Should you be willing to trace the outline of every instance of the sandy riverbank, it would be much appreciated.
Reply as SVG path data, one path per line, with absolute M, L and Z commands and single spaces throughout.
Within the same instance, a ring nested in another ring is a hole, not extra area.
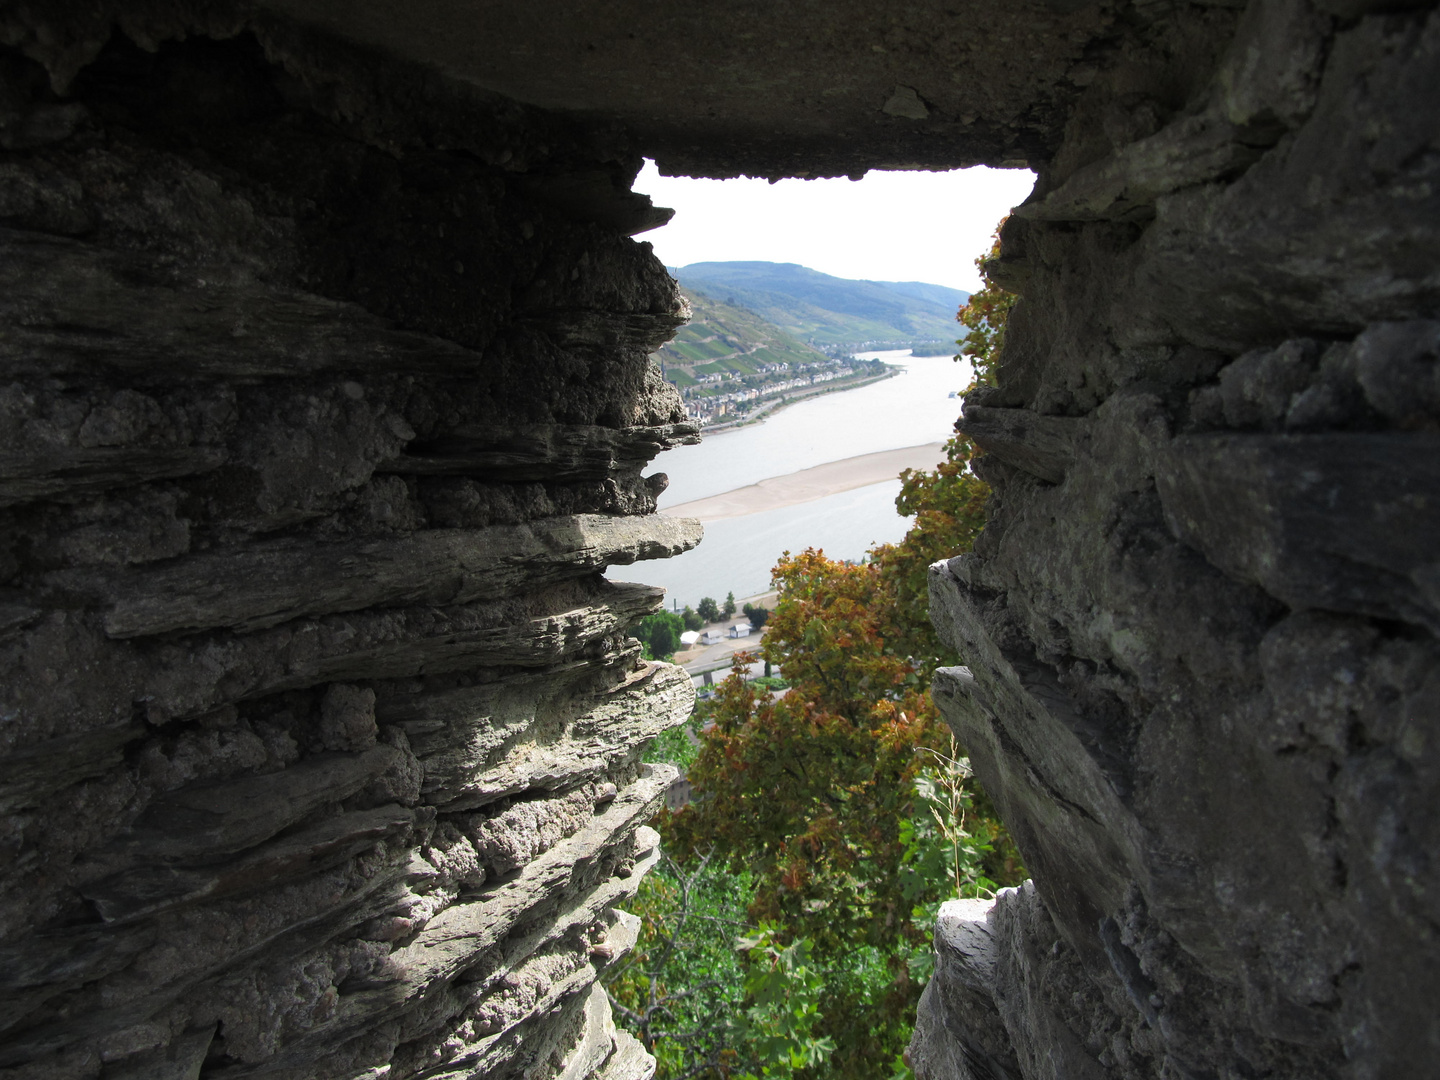
M 878 452 L 830 462 L 786 475 L 771 478 L 718 495 L 662 508 L 666 515 L 712 521 L 737 517 L 809 502 L 847 491 L 894 479 L 904 468 L 934 469 L 944 457 L 943 443 L 931 444 Z

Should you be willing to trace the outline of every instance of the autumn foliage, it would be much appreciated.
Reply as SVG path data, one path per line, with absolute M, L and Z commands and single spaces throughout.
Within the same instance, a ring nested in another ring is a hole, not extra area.
M 724 681 L 709 711 L 714 723 L 703 735 L 701 753 L 689 776 L 705 800 L 668 822 L 671 842 L 681 854 L 714 844 L 729 854 L 735 869 L 748 868 L 758 881 L 752 915 L 779 921 L 825 946 L 842 939 L 881 945 L 900 932 L 907 914 L 891 887 L 899 866 L 898 823 L 917 759 L 914 747 L 941 737 L 916 666 L 886 649 L 884 635 L 893 607 L 882 594 L 874 566 L 839 566 L 813 550 L 781 562 L 774 574 L 782 595 L 766 637 L 765 656 L 805 673 L 782 698 L 735 678 Z
M 841 1077 L 851 1080 L 886 1080 L 909 1073 L 900 1058 L 932 955 L 929 942 L 938 905 L 951 897 L 984 895 L 1024 878 L 1019 858 L 928 694 L 937 667 L 958 662 L 935 635 L 928 616 L 927 568 L 931 563 L 969 550 L 984 524 L 988 487 L 969 469 L 974 447 L 959 434 L 946 443 L 946 460 L 933 471 L 905 471 L 896 506 L 915 523 L 901 543 L 876 547 L 861 565 L 838 562 L 813 549 L 782 556 L 771 577 L 778 594 L 760 653 L 789 685 L 778 693 L 742 677 L 751 655 L 739 654 L 734 671 L 698 709 L 692 727 L 699 745 L 682 750 L 694 801 L 659 820 L 676 883 L 725 890 L 713 875 L 722 863 L 746 894 L 722 916 L 702 914 L 718 932 L 739 916 L 764 939 L 768 967 L 748 945 L 743 1011 L 723 995 L 725 975 L 656 996 L 669 968 L 648 960 L 614 983 L 611 995 L 628 1009 L 669 1010 L 677 1035 L 648 1037 L 668 1078 Z M 979 383 L 991 383 L 1013 298 L 988 284 L 958 316 L 970 333 L 960 343 Z M 662 904 L 642 905 L 648 928 L 636 955 L 676 955 L 682 919 Z M 714 941 L 692 938 L 697 961 Z
M 966 839 L 955 874 L 940 869 L 927 881 L 914 868 L 945 861 L 920 847 L 940 844 L 921 793 L 952 741 L 927 692 L 935 667 L 952 661 L 930 627 L 925 605 L 925 571 L 930 562 L 968 548 L 982 525 L 986 488 L 967 468 L 970 445 L 957 435 L 937 472 L 906 472 L 898 505 L 917 522 L 901 544 L 876 547 L 863 565 L 840 564 L 814 549 L 783 557 L 772 573 L 779 596 L 761 654 L 780 667 L 791 688 L 781 696 L 755 687 L 736 672 L 702 708 L 706 723 L 689 777 L 698 795 L 694 805 L 662 819 L 667 848 L 683 861 L 714 850 L 754 881 L 750 918 L 780 927 L 782 939 L 813 941 L 818 960 L 833 960 L 867 947 L 882 956 L 888 973 L 879 991 L 848 1002 L 832 995 L 819 1030 L 839 1045 L 825 1075 L 874 1076 L 878 1054 L 887 1061 L 898 1052 L 920 988 L 913 978 L 913 960 L 927 951 L 935 908 L 958 879 L 972 896 L 1019 879 L 1019 864 L 1002 830 L 974 791 L 964 795 Z

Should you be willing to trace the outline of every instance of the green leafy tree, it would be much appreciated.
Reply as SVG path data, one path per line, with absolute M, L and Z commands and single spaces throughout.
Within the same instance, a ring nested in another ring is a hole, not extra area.
M 956 662 L 928 623 L 926 573 L 929 563 L 967 550 L 983 526 L 988 489 L 971 470 L 972 444 L 956 435 L 937 470 L 904 472 L 897 508 L 915 523 L 900 544 L 876 547 L 858 566 L 836 562 L 815 549 L 783 557 L 772 574 L 779 596 L 761 650 L 766 662 L 781 669 L 790 688 L 782 697 L 742 674 L 753 656 L 737 654 L 734 671 L 696 713 L 698 750 L 686 766 L 696 799 L 678 812 L 662 812 L 659 825 L 678 866 L 721 864 L 748 882 L 747 916 L 765 935 L 745 968 L 754 977 L 757 959 L 788 984 L 746 982 L 742 1012 L 728 1014 L 732 1055 L 687 1075 L 662 1064 L 661 1078 L 790 1076 L 880 1080 L 895 1071 L 931 961 L 930 937 L 937 905 L 954 896 L 981 895 L 1025 877 L 1017 854 L 927 692 L 936 667 Z M 975 314 L 977 378 L 992 379 L 1009 306 L 982 298 Z
M 644 618 L 631 629 L 630 634 L 641 642 L 647 659 L 668 660 L 678 650 L 680 634 L 684 631 L 684 620 L 674 612 L 658 611 Z
M 813 550 L 783 557 L 773 573 L 779 597 L 762 646 L 765 658 L 782 667 L 791 688 L 781 699 L 738 674 L 750 656 L 738 655 L 736 672 L 717 687 L 689 776 L 697 791 L 696 803 L 661 820 L 668 848 L 683 860 L 713 850 L 727 856 L 731 870 L 747 869 L 755 885 L 749 915 L 778 927 L 784 941 L 810 940 L 816 969 L 824 973 L 828 989 L 814 1033 L 836 1043 L 824 1075 L 871 1080 L 903 1050 L 923 982 L 935 909 L 947 897 L 978 894 L 1023 879 L 1023 868 L 987 801 L 965 776 L 963 761 L 929 698 L 928 685 L 936 667 L 954 661 L 929 625 L 924 575 L 929 563 L 967 549 L 983 525 L 987 489 L 968 467 L 972 446 L 957 435 L 939 469 L 904 474 L 897 506 L 916 520 L 903 542 L 875 548 L 861 565 L 845 565 Z
M 721 617 L 720 609 L 715 600 L 709 596 L 701 599 L 697 607 L 698 614 L 708 623 L 719 621 Z
M 761 1077 L 792 1078 L 801 1070 L 813 1069 L 823 1064 L 835 1050 L 834 1040 L 814 1033 L 821 1016 L 820 1004 L 827 981 L 812 961 L 812 943 L 802 938 L 783 945 L 779 927 L 762 923 L 757 933 L 740 939 L 737 947 L 748 956 L 744 986 L 747 1004 L 740 1027 L 741 1037 L 755 1068 L 738 1074 L 738 1080 L 757 1080 Z
M 681 613 L 682 620 L 685 630 L 690 631 L 700 630 L 704 626 L 705 622 L 704 618 L 697 612 L 687 605 Z
M 743 608 L 743 613 L 754 629 L 759 629 L 765 626 L 770 614 L 769 610 L 763 607 L 747 603 Z
M 683 866 L 666 855 L 642 883 L 632 908 L 642 921 L 636 946 L 606 975 L 605 986 L 617 1015 L 655 1056 L 662 1077 L 790 1077 L 797 1068 L 822 1061 L 833 1045 L 813 1033 L 823 981 L 808 960 L 810 948 L 804 941 L 785 947 L 776 944 L 773 928 L 754 925 L 745 910 L 754 888 L 748 873 L 731 874 L 709 853 Z M 652 743 L 646 757 L 689 768 L 699 750 L 695 732 L 708 715 L 703 705 L 685 726 L 660 734 Z
M 606 988 L 618 1017 L 655 1056 L 662 1077 L 729 1077 L 749 1055 L 742 1026 L 747 989 L 745 956 L 736 947 L 737 937 L 754 929 L 745 909 L 753 886 L 747 874 L 729 874 L 720 862 L 704 855 L 686 866 L 663 855 L 660 864 L 646 876 L 630 909 L 642 920 L 637 944 L 606 977 Z
M 1001 248 L 1000 233 L 1008 217 L 997 225 L 990 250 L 974 261 L 985 282 L 983 289 L 971 295 L 966 305 L 960 309 L 956 319 L 967 328 L 967 334 L 956 342 L 961 348 L 960 355 L 970 360 L 975 376 L 974 385 L 995 386 L 999 358 L 1003 348 L 1009 315 L 1018 297 L 994 284 L 991 280 L 987 269 L 999 259 Z
M 957 434 L 945 443 L 945 460 L 933 471 L 906 469 L 900 474 L 901 490 L 895 501 L 898 513 L 914 519 L 910 530 L 900 544 L 877 549 L 872 560 L 885 580 L 887 593 L 898 606 L 894 621 L 892 646 L 912 656 L 939 657 L 945 652 L 930 622 L 928 611 L 928 567 L 935 562 L 969 550 L 984 526 L 989 489 L 969 468 L 976 449 L 967 437 Z M 931 673 L 937 664 L 926 665 Z
M 710 701 L 698 756 L 688 771 L 698 800 L 678 813 L 661 816 L 668 847 L 682 858 L 711 849 L 727 854 L 731 870 L 747 869 L 755 881 L 750 916 L 778 927 L 782 940 L 811 942 L 816 969 L 825 973 L 827 991 L 815 1033 L 836 1043 L 825 1076 L 870 1078 L 904 1046 L 922 982 L 935 910 L 946 897 L 980 894 L 1024 877 L 1019 861 L 985 801 L 965 778 L 962 760 L 928 695 L 934 668 L 953 661 L 928 624 L 923 577 L 928 563 L 966 548 L 983 523 L 985 487 L 967 468 L 969 445 L 957 438 L 940 470 L 905 475 L 900 500 L 918 519 L 902 544 L 875 548 L 867 562 L 847 566 L 813 550 L 782 558 L 773 575 L 780 595 L 764 639 L 763 656 L 782 667 L 791 690 L 781 699 L 741 677 L 746 653 Z
M 724 617 L 728 618 L 734 615 L 737 609 L 736 601 L 732 590 L 727 595 L 723 605 L 722 612 Z

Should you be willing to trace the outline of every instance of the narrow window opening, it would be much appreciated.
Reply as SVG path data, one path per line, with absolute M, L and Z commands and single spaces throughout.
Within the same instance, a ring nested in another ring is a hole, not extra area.
M 862 179 L 711 180 L 664 176 L 648 161 L 633 187 L 677 213 L 668 225 L 643 235 L 691 299 L 695 318 L 653 357 L 702 426 L 703 442 L 662 453 L 652 467 L 669 478 L 658 504 L 661 512 L 702 518 L 707 537 L 699 547 L 674 559 L 612 568 L 610 577 L 665 586 L 668 608 L 697 608 L 705 597 L 760 602 L 770 590 L 770 570 L 782 552 L 818 546 L 834 559 L 859 560 L 873 544 L 899 541 L 911 522 L 894 508 L 902 468 L 934 469 L 960 409 L 958 395 L 973 378 L 968 361 L 955 362 L 959 306 L 983 285 L 974 260 L 989 248 L 996 223 L 1027 197 L 1035 178 L 1029 170 L 975 168 L 950 172 L 871 172 Z M 709 628 L 729 638 L 730 624 Z
M 989 488 L 970 466 L 971 446 L 953 427 L 971 382 L 990 383 L 1012 295 L 982 281 L 975 260 L 991 252 L 997 222 L 1029 194 L 1033 175 L 1000 171 L 872 173 L 862 180 L 712 181 L 662 178 L 651 165 L 635 186 L 677 214 L 670 224 L 646 235 L 689 299 L 693 320 L 652 358 L 704 430 L 703 442 L 662 453 L 652 467 L 668 476 L 659 511 L 704 521 L 705 542 L 684 555 L 609 572 L 668 588 L 667 606 L 631 628 L 649 658 L 683 664 L 697 693 L 693 713 L 650 745 L 645 760 L 678 768 L 657 824 L 665 853 L 630 909 L 641 918 L 634 955 L 606 979 L 619 1018 L 658 1058 L 657 1080 L 718 1080 L 723 1076 L 831 1076 L 854 1080 L 914 1077 L 904 1056 L 910 1022 L 934 962 L 929 935 L 943 902 L 979 903 L 1026 877 L 1018 852 L 971 775 L 969 760 L 939 713 L 929 688 L 958 660 L 929 624 L 925 599 L 928 564 L 969 550 L 983 525 Z

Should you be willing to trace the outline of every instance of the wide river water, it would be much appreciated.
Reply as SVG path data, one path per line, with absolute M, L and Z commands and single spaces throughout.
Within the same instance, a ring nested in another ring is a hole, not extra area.
M 660 510 L 822 464 L 875 452 L 945 441 L 950 436 L 962 402 L 948 396 L 969 384 L 971 371 L 948 356 L 916 358 L 905 352 L 861 354 L 898 366 L 898 375 L 860 388 L 817 396 L 788 407 L 762 423 L 707 437 L 699 445 L 680 447 L 657 456 L 652 469 L 669 474 L 670 485 L 660 500 Z M 705 595 L 721 601 L 730 590 L 739 599 L 768 591 L 771 568 L 782 553 L 816 546 L 835 559 L 860 559 L 873 544 L 899 541 L 910 525 L 893 507 L 900 487 L 898 478 L 797 505 L 710 522 L 701 546 L 673 559 L 611 567 L 608 577 L 664 586 L 671 605 L 694 606 Z

